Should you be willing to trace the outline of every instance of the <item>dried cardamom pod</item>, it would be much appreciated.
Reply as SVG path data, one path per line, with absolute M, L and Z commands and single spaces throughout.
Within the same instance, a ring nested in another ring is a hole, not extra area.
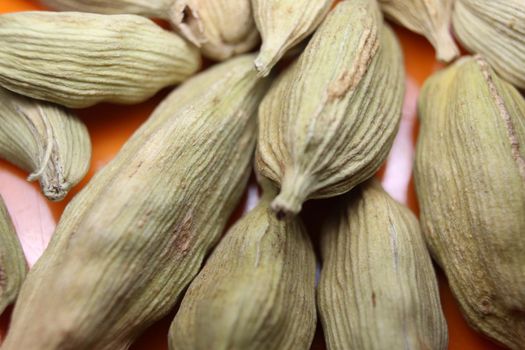
M 170 330 L 170 349 L 186 350 L 231 349 L 259 350 L 274 349 L 309 349 L 315 331 L 316 321 L 315 292 L 315 257 L 312 246 L 299 218 L 286 221 L 278 221 L 269 206 L 275 191 L 268 188 L 258 206 L 232 227 L 217 247 L 187 291 Z
M 17 296 L 23 281 L 26 274 L 27 267 L 23 251 L 3 200 L 0 195 L 0 316 L 7 306 L 14 302 Z
M 40 2 L 54 10 L 65 11 L 75 11 L 106 14 L 135 14 L 144 16 L 168 19 L 168 9 L 173 0 L 94 0 L 40 0 Z
M 447 326 L 441 308 L 436 276 L 416 218 L 409 209 L 394 200 L 374 181 L 367 181 L 348 194 L 334 202 L 339 205 L 322 225 L 321 248 L 323 263 L 318 290 L 318 305 L 328 349 L 447 349 Z
M 174 34 L 162 29 L 150 20 L 140 16 L 130 15 L 105 15 L 71 12 L 20 12 L 0 15 L 0 85 L 12 91 L 28 96 L 76 108 L 86 107 L 102 101 L 126 104 L 135 103 L 145 100 L 163 87 L 178 83 L 195 73 L 201 64 L 198 50 Z
M 251 0 L 252 4 L 255 22 L 262 38 L 262 46 L 255 62 L 255 67 L 262 77 L 268 75 L 272 68 L 288 50 L 298 44 L 316 29 L 329 11 L 334 0 Z
M 422 228 L 432 253 L 443 268 L 465 316 L 473 327 L 511 348 L 522 349 L 525 342 L 525 200 L 525 100 L 514 87 L 497 76 L 482 57 L 468 57 L 433 75 L 424 85 L 419 102 L 421 126 L 416 152 L 415 182 L 421 210 Z
M 242 194 L 250 172 L 256 133 L 256 108 L 266 89 L 267 82 L 258 80 L 252 64 L 253 54 L 230 60 L 203 73 L 207 77 L 192 79 L 170 95 L 108 165 L 99 172 L 66 208 L 49 246 L 28 275 L 14 310 L 11 327 L 2 349 L 63 350 L 126 349 L 145 328 L 168 313 L 184 289 L 198 272 L 204 257 L 217 241 L 230 215 Z M 212 82 L 203 89 L 204 81 Z
M 259 43 L 259 35 L 254 23 L 250 0 L 175 0 L 170 9 L 171 21 L 175 29 L 184 37 L 200 48 L 203 55 L 215 60 L 225 60 L 235 55 L 249 51 Z
M 0 157 L 7 160 L 30 173 L 28 181 L 38 180 L 44 195 L 49 199 L 55 201 L 63 199 L 72 187 L 81 181 L 89 169 L 91 156 L 91 146 L 90 139 L 87 129 L 83 123 L 63 107 L 41 101 L 34 100 L 11 92 L 0 87 Z
M 506 80 L 521 89 L 525 89 L 525 2 L 521 0 L 456 0 L 452 19 L 454 31 L 459 41 L 471 52 L 483 55 L 497 73 Z
M 400 121 L 404 90 L 402 56 L 397 40 L 391 30 L 381 22 L 379 9 L 373 0 L 353 0 L 340 2 L 321 25 L 296 63 L 281 75 L 262 102 L 259 111 L 259 135 L 256 163 L 259 173 L 267 177 L 280 186 L 281 192 L 271 205 L 279 215 L 296 214 L 301 210 L 302 203 L 307 199 L 329 197 L 345 193 L 374 174 L 388 155 Z
M 448 62 L 459 56 L 459 50 L 453 39 L 450 30 L 451 19 L 453 0 L 379 0 L 381 8 L 387 17 L 400 24 L 410 30 L 425 36 L 436 50 L 436 58 L 441 61 Z

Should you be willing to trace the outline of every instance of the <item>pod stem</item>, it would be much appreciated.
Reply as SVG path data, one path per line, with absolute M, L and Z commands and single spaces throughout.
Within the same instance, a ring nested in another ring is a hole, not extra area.
M 254 62 L 255 68 L 257 71 L 259 77 L 265 77 L 269 74 L 271 70 L 284 54 L 283 50 L 284 46 L 284 43 L 264 42 L 259 53 Z
M 271 206 L 272 210 L 276 213 L 277 218 L 281 220 L 285 218 L 297 215 L 301 210 L 303 202 L 307 199 L 310 193 L 309 189 L 311 182 L 310 178 L 301 173 L 293 172 L 286 172 L 284 178 L 279 195 L 272 201 Z
M 435 47 L 437 59 L 442 62 L 446 62 L 447 63 L 458 57 L 460 53 L 459 49 L 454 40 L 448 28 L 445 27 L 436 33 L 435 42 Z

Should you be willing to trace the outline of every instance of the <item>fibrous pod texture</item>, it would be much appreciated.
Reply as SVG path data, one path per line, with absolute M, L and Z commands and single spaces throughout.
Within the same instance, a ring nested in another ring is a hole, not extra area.
M 29 274 L 14 310 L 11 327 L 2 349 L 52 350 L 127 349 L 131 343 L 147 326 L 167 314 L 175 304 L 180 294 L 197 273 L 207 252 L 214 246 L 243 192 L 250 172 L 256 133 L 255 109 L 266 90 L 267 82 L 258 80 L 251 64 L 254 56 L 243 56 L 212 68 L 184 84 L 163 101 L 150 118 L 123 147 L 114 160 L 99 172 L 66 208 L 48 248 Z
M 163 87 L 181 82 L 197 71 L 200 66 L 200 56 L 198 50 L 175 34 L 162 29 L 149 19 L 134 15 L 104 15 L 74 12 L 18 12 L 0 15 L 0 86 L 23 95 L 60 104 L 68 107 L 77 108 L 87 107 L 102 101 L 125 104 L 138 103 L 150 97 Z
M 257 170 L 280 187 L 280 193 L 271 205 L 279 215 L 298 214 L 305 200 L 309 199 L 335 196 L 346 192 L 373 175 L 381 165 L 388 154 L 397 131 L 401 115 L 404 87 L 404 74 L 401 51 L 393 32 L 383 24 L 376 4 L 368 0 L 341 1 L 322 24 L 296 63 L 281 75 L 265 97 L 259 109 L 259 136 L 256 160 Z
M 89 169 L 91 156 L 91 146 L 89 134 L 84 124 L 70 112 L 61 106 L 21 96 L 0 87 L 0 158 L 5 159 L 30 173 L 28 180 L 38 180 L 42 189 L 43 194 L 49 199 L 54 201 L 63 199 L 72 187 L 81 181 Z
M 423 231 L 432 253 L 444 270 L 453 292 L 470 324 L 476 329 L 514 349 L 522 349 L 525 341 L 525 201 L 525 100 L 514 87 L 497 76 L 482 57 L 467 57 L 428 79 L 423 88 L 419 103 L 421 126 L 416 152 L 415 182 L 421 210 L 421 222 Z

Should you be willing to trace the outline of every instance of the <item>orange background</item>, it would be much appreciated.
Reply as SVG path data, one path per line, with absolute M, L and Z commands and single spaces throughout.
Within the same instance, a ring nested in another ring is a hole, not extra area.
M 126 140 L 146 118 L 167 93 L 170 89 L 165 89 L 148 101 L 135 106 L 119 106 L 104 104 L 76 111 L 89 129 L 93 146 L 93 157 L 90 171 L 81 184 L 72 190 L 64 201 L 57 203 L 51 203 L 42 196 L 36 183 L 29 184 L 25 180 L 27 174 L 5 162 L 0 160 L 0 193 L 4 198 L 13 219 L 28 259 L 31 264 L 38 258 L 44 248 L 66 204 L 94 173 L 112 159 Z M 441 67 L 434 59 L 434 51 L 426 39 L 394 25 L 404 51 L 407 76 L 407 94 L 401 131 L 388 163 L 378 174 L 389 191 L 397 194 L 397 198 L 406 202 L 409 207 L 417 213 L 418 209 L 410 174 L 414 142 L 417 135 L 417 121 L 415 113 L 415 102 L 420 88 L 425 79 L 435 70 Z M 442 272 L 438 269 L 438 275 L 442 304 L 449 328 L 449 349 L 462 350 L 476 349 L 477 350 L 502 349 L 470 329 L 462 317 Z M 167 332 L 173 313 L 145 332 L 131 348 L 135 350 L 167 350 Z M 2 0 L 0 4 L 0 13 L 43 9 L 36 1 L 24 0 Z M 7 328 L 11 309 L 8 309 L 0 319 L 0 340 L 4 336 Z M 325 349 L 321 333 L 319 329 L 312 349 Z M 240 206 L 241 211 L 245 203 Z

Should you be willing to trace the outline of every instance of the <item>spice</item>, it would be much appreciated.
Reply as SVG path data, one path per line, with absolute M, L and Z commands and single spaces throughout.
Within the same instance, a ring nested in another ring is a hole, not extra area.
M 103 101 L 126 104 L 136 103 L 146 100 L 163 87 L 176 84 L 186 79 L 200 68 L 200 59 L 198 50 L 174 34 L 162 29 L 150 20 L 140 16 L 130 15 L 103 15 L 73 12 L 19 12 L 0 15 L 0 86 L 23 95 L 56 103 L 73 108 L 84 108 Z
M 324 222 L 321 231 L 321 246 L 323 265 L 318 290 L 318 304 L 328 349 L 447 349 L 447 327 L 441 308 L 436 276 L 416 218 L 409 209 L 392 199 L 377 182 L 370 180 L 359 186 L 350 193 L 334 201 L 336 205 Z
M 279 61 L 288 50 L 298 44 L 316 29 L 329 11 L 333 0 L 252 0 L 253 11 L 255 22 L 262 38 L 262 46 L 259 54 L 255 62 L 255 66 L 260 75 L 264 76 L 268 75 L 273 66 Z
M 311 243 L 299 218 L 288 221 L 278 221 L 269 206 L 276 192 L 267 186 L 262 199 L 258 206 L 237 222 L 224 237 L 186 293 L 170 330 L 170 348 L 183 350 L 234 349 L 308 349 L 314 335 L 316 323 L 315 294 L 315 257 Z
M 452 37 L 450 29 L 453 0 L 379 0 L 380 5 L 386 16 L 414 32 L 424 35 L 430 42 L 436 50 L 436 58 L 441 61 L 448 62 L 454 59 L 460 54 L 459 50 Z
M 400 121 L 404 88 L 401 50 L 393 33 L 383 22 L 376 3 L 368 0 L 353 0 L 340 2 L 322 24 L 296 63 L 281 75 L 265 97 L 259 109 L 259 137 L 256 158 L 256 166 L 259 172 L 274 182 L 280 189 L 280 193 L 272 203 L 272 207 L 280 217 L 298 214 L 305 200 L 339 195 L 348 191 L 374 174 L 388 155 Z
M 126 349 L 145 328 L 168 313 L 186 287 L 198 272 L 205 256 L 216 243 L 226 223 L 242 194 L 250 172 L 256 131 L 255 109 L 266 90 L 267 82 L 258 80 L 252 66 L 253 55 L 236 58 L 208 70 L 177 89 L 159 106 L 150 118 L 124 146 L 115 159 L 103 168 L 73 200 L 65 210 L 49 246 L 28 275 L 15 308 L 9 333 L 2 350 L 26 349 L 43 350 Z
M 513 349 L 522 348 L 525 341 L 525 241 L 523 234 L 525 230 L 525 100 L 515 88 L 497 76 L 482 57 L 466 57 L 444 70 L 434 74 L 425 84 L 419 102 L 421 126 L 416 152 L 415 182 L 421 210 L 422 229 L 433 255 L 444 269 L 453 292 L 471 326 Z
M 170 9 L 171 21 L 174 27 L 181 35 L 200 48 L 204 56 L 217 60 L 225 60 L 235 55 L 252 50 L 259 42 L 259 35 L 254 23 L 250 0 L 175 0 Z
M 53 104 L 24 97 L 0 87 L 0 157 L 9 161 L 30 173 L 28 180 L 38 180 L 45 196 L 49 199 L 55 201 L 61 200 L 66 196 L 70 189 L 81 181 L 89 169 L 91 156 L 91 146 L 89 134 L 85 125 L 70 112 L 62 107 Z
M 453 26 L 456 36 L 466 49 L 474 53 L 481 54 L 500 76 L 520 89 L 525 89 L 525 2 L 521 0 L 456 0 L 453 13 Z

